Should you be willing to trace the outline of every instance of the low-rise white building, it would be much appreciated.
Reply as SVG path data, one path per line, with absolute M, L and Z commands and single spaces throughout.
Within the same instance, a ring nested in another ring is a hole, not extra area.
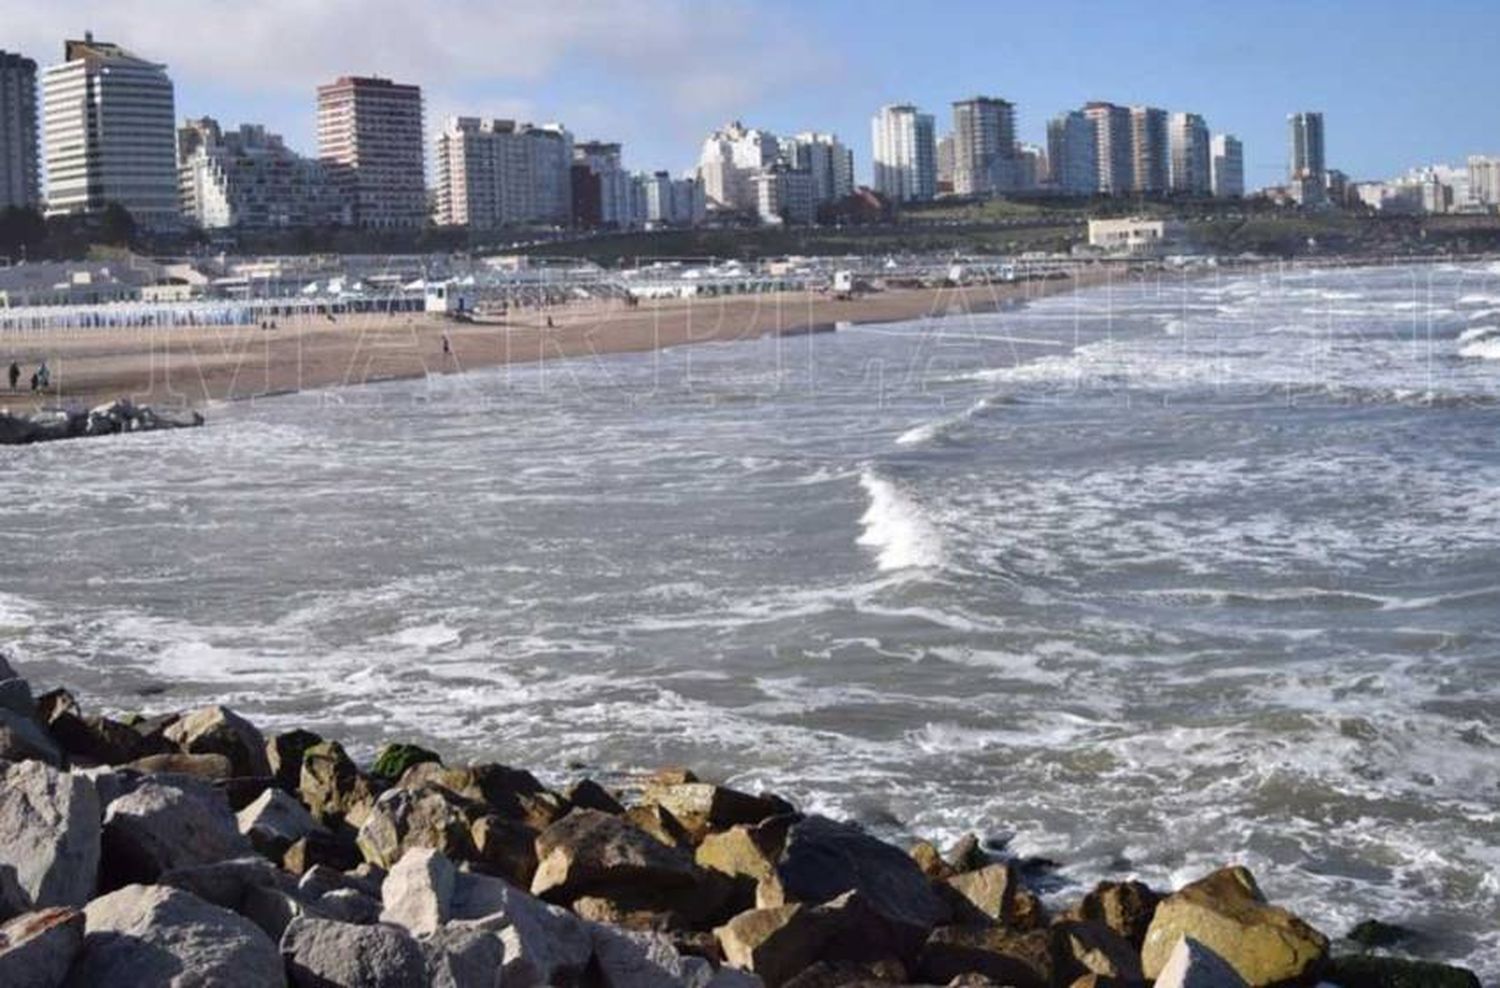
M 1178 220 L 1138 218 L 1096 219 L 1088 222 L 1088 242 L 1090 247 L 1112 254 L 1133 255 L 1158 255 L 1182 249 L 1188 245 L 1186 224 Z

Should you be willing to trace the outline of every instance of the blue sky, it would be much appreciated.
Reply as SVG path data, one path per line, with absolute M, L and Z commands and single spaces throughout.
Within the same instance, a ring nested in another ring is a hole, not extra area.
M 23 51 L 45 65 L 58 59 L 62 37 L 92 30 L 168 64 L 177 83 L 178 114 L 267 123 L 300 149 L 313 152 L 313 86 L 342 73 L 382 74 L 425 87 L 430 130 L 449 112 L 564 122 L 579 136 L 622 140 L 629 167 L 686 169 L 706 132 L 731 117 L 779 131 L 833 130 L 854 148 L 860 176 L 869 172 L 869 116 L 881 102 L 916 101 L 947 127 L 951 100 L 980 92 L 1016 102 L 1021 138 L 1040 142 L 1047 117 L 1093 98 L 1201 112 L 1213 130 L 1236 133 L 1245 144 L 1248 183 L 1275 184 L 1284 172 L 1286 113 L 1317 108 L 1326 113 L 1329 163 L 1359 177 L 1381 177 L 1436 160 L 1458 163 L 1471 152 L 1500 153 L 1500 88 L 1493 69 L 1500 32 L 1500 3 L 1460 0 L 1426 3 L 1263 0 L 1241 4 L 1075 0 L 1013 2 L 846 0 L 258 0 L 0 0 L 0 48 Z

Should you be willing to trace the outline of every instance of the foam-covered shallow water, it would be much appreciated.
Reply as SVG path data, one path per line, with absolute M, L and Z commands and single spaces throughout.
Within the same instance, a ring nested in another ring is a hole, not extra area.
M 1231 857 L 1251 865 L 1271 893 L 1335 935 L 1368 916 L 1420 929 L 1428 951 L 1500 978 L 1500 364 L 1494 360 L 1500 273 L 1482 266 L 1261 273 L 1103 288 L 1009 312 L 398 383 L 219 408 L 205 430 L 43 446 L 4 453 L 0 637 L 16 643 L 38 679 L 70 682 L 88 702 L 119 711 L 223 700 L 270 728 L 304 725 L 370 749 L 384 739 L 420 739 L 460 756 L 499 758 L 564 778 L 578 762 L 600 773 L 680 762 L 896 833 L 951 838 L 971 828 L 1060 863 L 1051 887 L 1061 898 L 1104 876 L 1178 884 Z

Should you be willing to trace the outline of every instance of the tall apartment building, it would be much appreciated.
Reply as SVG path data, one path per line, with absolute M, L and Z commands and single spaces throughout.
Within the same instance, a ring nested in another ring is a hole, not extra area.
M 1170 154 L 1167 113 L 1163 110 L 1151 107 L 1137 106 L 1130 108 L 1132 177 L 1131 190 L 1138 194 L 1159 194 L 1168 191 L 1170 175 Z
M 1132 190 L 1134 182 L 1134 164 L 1132 115 L 1129 109 L 1105 102 L 1091 102 L 1084 107 L 1083 114 L 1094 125 L 1095 155 L 1097 174 L 1097 191 L 1106 195 L 1122 195 Z
M 1245 190 L 1244 177 L 1243 150 L 1241 142 L 1233 135 L 1218 134 L 1213 136 L 1211 143 L 1211 185 L 1212 195 L 1217 198 L 1242 198 Z
M 1321 202 L 1326 198 L 1326 167 L 1323 115 L 1319 112 L 1302 112 L 1289 115 L 1289 183 L 1294 197 L 1306 205 Z
M 144 229 L 169 229 L 181 224 L 176 157 L 174 90 L 164 66 L 140 58 L 115 44 L 95 41 L 91 35 L 64 43 L 64 61 L 43 71 L 43 138 L 47 177 L 47 215 L 100 212 L 112 202 L 122 205 Z
M 1082 111 L 1072 111 L 1058 116 L 1048 122 L 1047 173 L 1047 186 L 1055 192 L 1066 195 L 1089 196 L 1099 191 L 1100 175 L 1098 160 L 1098 143 L 1094 121 Z
M 854 168 L 852 151 L 841 143 L 835 134 L 804 132 L 781 141 L 781 156 L 793 169 L 809 171 L 812 179 L 812 194 L 815 205 L 827 204 L 852 195 L 854 191 Z
M 1467 163 L 1471 201 L 1480 205 L 1492 208 L 1500 205 L 1500 157 L 1475 155 L 1468 158 Z
M 781 153 L 780 141 L 769 131 L 747 128 L 739 121 L 734 121 L 707 137 L 702 147 L 698 167 L 698 177 L 702 180 L 709 202 L 716 208 L 746 213 L 755 212 L 758 205 L 756 192 L 752 180 L 756 174 L 775 163 Z
M 757 173 L 752 180 L 757 196 L 757 214 L 761 222 L 769 224 L 808 225 L 815 221 L 817 204 L 815 200 L 813 176 L 808 170 L 795 168 L 785 161 L 780 161 Z
M 1195 113 L 1176 112 L 1171 114 L 1169 121 L 1170 163 L 1170 190 L 1175 193 L 1198 196 L 1209 196 L 1212 186 L 1210 134 L 1202 116 Z
M 280 136 L 266 132 L 263 126 L 247 124 L 226 133 L 212 117 L 187 121 L 177 132 L 182 213 L 187 220 L 204 229 L 261 230 L 349 225 L 352 206 L 343 188 L 322 162 L 300 156 L 286 147 Z
M 575 224 L 585 228 L 602 227 L 628 229 L 645 221 L 636 201 L 635 179 L 623 168 L 620 143 L 587 141 L 574 144 L 571 169 L 572 217 Z
M 438 174 L 435 221 L 441 225 L 459 225 L 479 229 L 525 224 L 568 225 L 572 220 L 572 170 L 574 148 L 571 134 L 559 125 L 534 126 L 509 120 L 483 120 L 471 117 L 450 117 L 437 140 Z
M 9 207 L 35 207 L 40 201 L 38 154 L 36 64 L 32 59 L 0 50 L 0 210 Z
M 395 83 L 387 79 L 368 77 L 342 77 L 333 83 L 318 87 L 318 135 L 321 158 L 342 178 L 353 203 L 355 225 L 368 229 L 418 229 L 427 222 L 422 92 L 418 86 Z
M 636 182 L 641 191 L 644 222 L 654 227 L 692 227 L 702 222 L 706 212 L 706 203 L 702 181 L 695 177 L 673 179 L 667 171 L 659 171 L 636 176 Z
M 937 188 L 939 193 L 952 193 L 953 187 L 955 160 L 955 142 L 952 134 L 946 134 L 936 140 L 936 154 Z
M 1017 154 L 1014 104 L 999 98 L 978 96 L 953 103 L 954 168 L 953 177 L 954 192 L 960 196 L 992 195 L 1013 189 L 1017 185 L 1015 172 Z
M 936 193 L 936 146 L 933 117 L 908 104 L 884 106 L 872 119 L 874 189 L 892 201 L 899 202 L 932 200 Z

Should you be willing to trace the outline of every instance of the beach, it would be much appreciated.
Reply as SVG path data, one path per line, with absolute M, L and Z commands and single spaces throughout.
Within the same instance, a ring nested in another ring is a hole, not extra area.
M 511 312 L 504 317 L 466 323 L 428 314 L 365 315 L 281 320 L 274 325 L 64 329 L 0 332 L 0 363 L 18 362 L 23 371 L 17 391 L 0 391 L 0 405 L 18 412 L 46 405 L 92 405 L 124 397 L 166 408 L 195 408 L 214 402 L 572 357 L 652 350 L 702 342 L 721 342 L 834 328 L 839 324 L 882 323 L 958 314 L 976 314 L 1129 276 L 1124 270 L 1089 266 L 1068 278 L 934 288 L 899 288 L 842 299 L 823 293 L 775 293 L 642 302 L 628 307 L 619 301 L 591 302 Z M 51 374 L 51 390 L 29 391 L 30 373 L 45 359 Z

